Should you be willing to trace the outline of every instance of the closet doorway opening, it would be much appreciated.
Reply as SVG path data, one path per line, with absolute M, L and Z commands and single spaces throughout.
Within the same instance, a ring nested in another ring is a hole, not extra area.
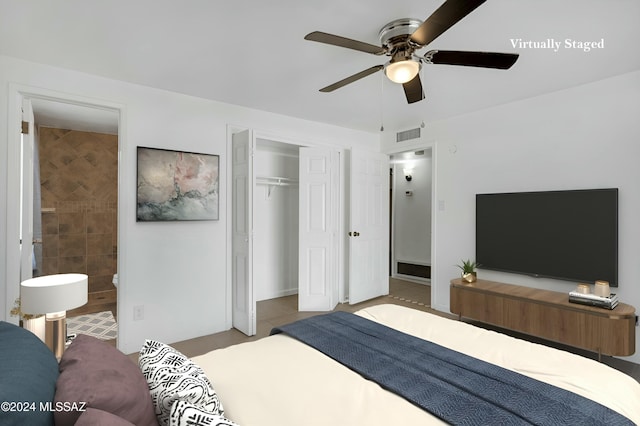
M 256 334 L 256 301 L 298 294 L 297 310 L 302 311 L 327 311 L 336 306 L 340 283 L 338 226 L 340 182 L 339 175 L 340 153 L 332 148 L 304 146 L 259 135 L 248 129 L 237 131 L 231 129 L 230 135 L 231 201 L 230 206 L 231 278 L 231 325 L 249 336 Z
M 391 154 L 390 159 L 390 203 L 391 209 L 390 238 L 391 244 L 389 269 L 391 279 L 399 279 L 427 285 L 431 283 L 432 249 L 433 184 L 433 157 L 431 148 L 415 150 Z
M 257 138 L 254 158 L 255 186 L 253 197 L 254 221 L 254 267 L 255 285 L 254 289 L 256 302 L 298 294 L 299 230 L 299 146 L 265 139 Z

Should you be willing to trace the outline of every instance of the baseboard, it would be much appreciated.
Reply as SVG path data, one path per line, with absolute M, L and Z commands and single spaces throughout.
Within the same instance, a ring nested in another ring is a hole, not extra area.
M 257 302 L 265 300 L 269 300 L 277 298 L 289 296 L 298 294 L 298 288 L 296 287 L 297 288 L 293 288 L 281 290 L 271 293 L 265 297 L 255 301 Z

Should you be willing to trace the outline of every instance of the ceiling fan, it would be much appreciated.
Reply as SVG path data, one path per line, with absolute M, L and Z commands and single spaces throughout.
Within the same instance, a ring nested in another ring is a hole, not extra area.
M 415 103 L 425 98 L 419 74 L 422 64 L 440 64 L 502 69 L 508 69 L 518 60 L 519 54 L 487 52 L 436 50 L 430 50 L 420 57 L 415 53 L 430 43 L 487 0 L 446 0 L 426 21 L 407 18 L 395 20 L 385 25 L 379 32 L 380 46 L 318 31 L 307 34 L 304 39 L 351 49 L 379 56 L 385 55 L 391 58 L 385 65 L 377 65 L 320 89 L 321 92 L 330 92 L 384 69 L 387 76 L 392 81 L 403 85 L 407 103 Z

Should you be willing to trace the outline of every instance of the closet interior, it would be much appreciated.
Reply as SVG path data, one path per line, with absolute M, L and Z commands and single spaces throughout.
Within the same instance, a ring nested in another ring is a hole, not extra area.
M 255 185 L 253 193 L 253 265 L 255 302 L 296 294 L 298 294 L 299 189 L 298 185 L 299 169 L 299 146 L 258 138 L 256 142 L 256 150 L 254 156 L 254 167 Z

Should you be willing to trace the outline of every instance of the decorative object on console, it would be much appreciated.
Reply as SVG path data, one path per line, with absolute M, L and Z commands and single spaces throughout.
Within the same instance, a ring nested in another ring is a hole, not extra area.
M 25 313 L 38 314 L 46 314 L 45 342 L 59 361 L 64 351 L 66 339 L 66 311 L 86 304 L 88 299 L 88 275 L 71 273 L 42 276 L 26 280 L 21 283 L 21 311 Z
M 618 297 L 616 294 L 610 292 L 609 284 L 607 281 L 599 280 L 595 282 L 594 292 L 592 295 L 589 284 L 578 284 L 575 290 L 569 293 L 569 302 L 592 306 L 599 307 L 611 310 L 615 308 L 619 302 Z
M 578 284 L 576 288 L 575 292 L 582 294 L 590 294 L 590 288 L 588 284 Z
M 468 283 L 472 283 L 477 280 L 477 276 L 476 269 L 479 265 L 474 261 L 468 260 L 462 260 L 462 265 L 455 265 L 462 270 L 462 279 Z
M 603 280 L 599 280 L 595 282 L 595 285 L 594 294 L 601 297 L 609 297 L 610 293 L 610 287 L 608 282 Z
M 569 293 L 569 302 L 581 304 L 589 306 L 593 306 L 612 310 L 618 305 L 619 301 L 617 294 L 613 293 L 608 294 L 606 297 L 595 295 L 597 294 L 587 294 L 579 293 L 574 291 Z
M 137 147 L 137 221 L 180 221 L 219 220 L 219 156 L 215 155 L 158 149 L 154 148 Z

